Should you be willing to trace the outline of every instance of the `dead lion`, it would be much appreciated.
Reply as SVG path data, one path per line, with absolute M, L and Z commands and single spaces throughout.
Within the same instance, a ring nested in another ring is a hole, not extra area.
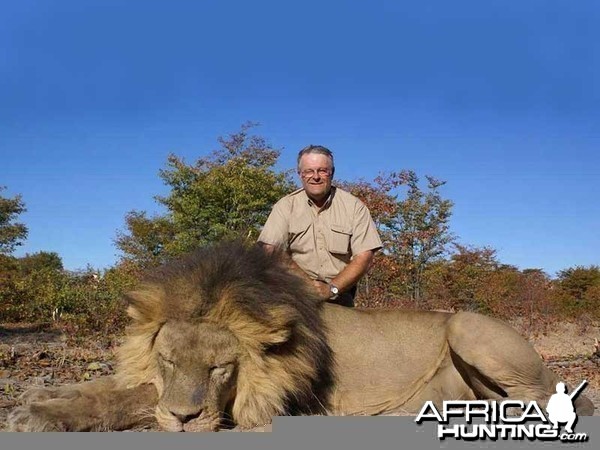
M 267 255 L 259 247 L 248 247 L 238 243 L 226 243 L 200 250 L 155 272 L 137 291 L 130 294 L 129 316 L 134 320 L 119 351 L 116 375 L 92 382 L 58 388 L 30 390 L 23 395 L 22 404 L 9 415 L 9 428 L 14 431 L 69 431 L 127 429 L 153 416 L 162 429 L 172 431 L 215 431 L 226 425 L 250 428 L 270 422 L 272 416 L 291 414 L 369 415 L 389 413 L 416 413 L 428 399 L 438 404 L 447 399 L 514 399 L 546 403 L 559 378 L 544 366 L 536 351 L 514 330 L 498 320 L 476 314 L 387 310 L 360 310 L 319 303 L 303 280 L 287 270 L 282 255 Z M 580 395 L 575 404 L 578 415 L 594 413 L 592 401 Z

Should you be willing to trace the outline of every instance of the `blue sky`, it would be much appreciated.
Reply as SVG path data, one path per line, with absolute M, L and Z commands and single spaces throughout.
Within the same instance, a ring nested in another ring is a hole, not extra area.
M 344 179 L 372 178 L 382 171 L 410 169 L 448 181 L 441 193 L 456 203 L 450 227 L 462 243 L 497 248 L 500 261 L 523 268 L 542 268 L 550 274 L 573 265 L 600 264 L 600 178 L 600 7 L 597 1 L 378 1 L 144 1 L 60 1 L 23 0 L 4 3 L 0 17 L 0 185 L 8 186 L 3 196 L 21 193 L 29 211 L 20 217 L 29 228 L 29 238 L 16 255 L 44 250 L 59 252 L 67 269 L 111 266 L 117 259 L 113 241 L 129 210 L 161 211 L 152 196 L 166 192 L 157 174 L 171 151 L 191 162 L 217 148 L 216 137 L 236 131 L 248 119 L 262 124 L 256 131 L 282 149 L 280 168 L 293 168 L 296 152 L 308 143 L 328 145 L 336 155 L 337 176 Z

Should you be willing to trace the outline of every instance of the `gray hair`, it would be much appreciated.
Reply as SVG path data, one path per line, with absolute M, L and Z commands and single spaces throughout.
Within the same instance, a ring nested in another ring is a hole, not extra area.
M 297 167 L 300 171 L 300 161 L 302 157 L 307 154 L 319 154 L 327 156 L 331 159 L 332 167 L 332 171 L 335 170 L 333 153 L 327 148 L 323 146 L 317 145 L 308 145 L 299 151 L 297 159 Z

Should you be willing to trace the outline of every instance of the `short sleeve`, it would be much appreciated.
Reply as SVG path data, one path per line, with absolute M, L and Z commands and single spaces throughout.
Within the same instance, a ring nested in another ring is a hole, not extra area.
M 272 245 L 287 248 L 288 244 L 288 240 L 289 220 L 291 211 L 291 207 L 289 202 L 285 197 L 276 203 L 273 208 L 258 238 L 258 242 Z
M 367 207 L 361 201 L 357 201 L 355 208 L 355 213 L 354 228 L 352 234 L 351 244 L 352 256 L 356 255 L 368 250 L 379 250 L 383 245 L 380 237 L 370 213 Z

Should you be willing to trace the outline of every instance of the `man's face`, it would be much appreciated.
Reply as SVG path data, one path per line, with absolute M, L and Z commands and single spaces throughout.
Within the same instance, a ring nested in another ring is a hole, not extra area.
M 309 153 L 302 156 L 300 160 L 299 169 L 300 178 L 304 189 L 310 198 L 317 201 L 325 199 L 329 194 L 331 188 L 332 174 L 332 162 L 330 158 L 325 155 L 313 153 Z

